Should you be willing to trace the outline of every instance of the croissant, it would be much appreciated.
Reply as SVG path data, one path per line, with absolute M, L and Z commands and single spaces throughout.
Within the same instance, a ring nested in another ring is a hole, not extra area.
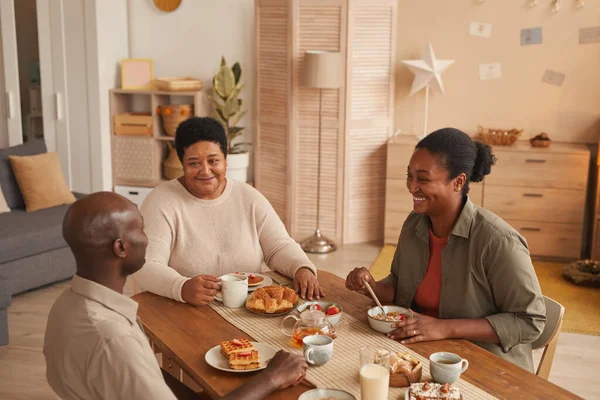
M 261 313 L 266 313 L 270 314 L 277 313 L 283 313 L 293 308 L 298 299 L 298 295 L 291 289 L 287 287 L 277 286 L 267 286 L 267 287 L 256 289 L 247 301 L 247 307 L 253 311 Z

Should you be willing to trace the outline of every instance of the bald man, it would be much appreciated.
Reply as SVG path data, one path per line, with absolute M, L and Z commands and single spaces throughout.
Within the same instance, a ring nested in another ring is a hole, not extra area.
M 127 276 L 136 272 L 144 265 L 147 238 L 143 230 L 143 220 L 136 206 L 122 196 L 109 192 L 99 192 L 87 196 L 73 203 L 66 213 L 63 224 L 63 235 L 75 256 L 77 269 L 71 285 L 57 300 L 50 311 L 45 336 L 44 351 L 47 367 L 47 379 L 54 392 L 62 399 L 157 399 L 166 400 L 189 398 L 196 395 L 176 380 L 166 384 L 160 368 L 137 319 L 137 302 L 122 294 Z M 261 399 L 278 389 L 299 383 L 304 377 L 307 366 L 303 358 L 280 351 L 271 361 L 267 369 L 228 395 L 225 399 Z

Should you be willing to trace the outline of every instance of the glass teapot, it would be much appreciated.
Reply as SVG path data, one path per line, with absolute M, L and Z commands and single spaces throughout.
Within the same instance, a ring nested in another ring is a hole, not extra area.
M 285 335 L 293 338 L 293 341 L 297 346 L 302 347 L 302 341 L 304 337 L 311 335 L 326 335 L 335 338 L 335 334 L 333 326 L 328 320 L 325 313 L 315 309 L 302 312 L 299 317 L 293 315 L 289 315 L 284 318 L 281 324 L 281 330 Z M 296 321 L 291 331 L 287 326 L 286 328 L 286 320 L 293 319 Z

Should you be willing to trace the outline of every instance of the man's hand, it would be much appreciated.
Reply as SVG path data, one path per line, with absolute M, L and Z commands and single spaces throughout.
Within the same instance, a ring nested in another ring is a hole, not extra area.
M 402 344 L 408 344 L 425 341 L 443 340 L 449 337 L 449 324 L 451 320 L 438 319 L 413 312 L 415 316 L 406 320 L 393 323 L 392 327 L 396 329 L 387 335 L 394 340 L 400 339 Z
M 300 296 L 303 299 L 313 300 L 313 297 L 319 300 L 326 295 L 320 286 L 318 281 L 315 275 L 310 269 L 306 268 L 300 268 L 296 273 L 294 277 L 294 289 Z
M 186 281 L 183 286 L 181 294 L 184 301 L 195 306 L 204 306 L 212 302 L 220 287 L 218 278 L 208 275 L 199 275 Z
M 355 291 L 364 295 L 369 296 L 370 295 L 363 281 L 364 278 L 375 291 L 376 281 L 367 269 L 363 267 L 359 267 L 361 268 L 356 268 L 348 274 L 345 284 L 346 288 L 350 290 Z
M 288 352 L 281 350 L 276 353 L 276 354 L 269 362 L 265 372 L 271 376 L 271 378 L 279 389 L 282 389 L 299 384 L 305 377 L 308 366 L 303 356 L 299 355 L 294 355 Z

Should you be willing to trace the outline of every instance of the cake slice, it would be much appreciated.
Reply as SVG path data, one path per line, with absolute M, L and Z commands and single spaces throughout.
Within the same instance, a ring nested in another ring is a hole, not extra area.
M 238 370 L 247 370 L 256 369 L 260 367 L 260 360 L 258 351 L 254 350 L 250 350 L 252 351 L 247 351 L 234 353 L 230 354 L 229 359 L 229 364 L 231 369 Z
M 460 400 L 460 394 L 459 390 L 446 383 L 444 385 L 436 383 L 427 382 L 411 383 L 409 394 L 410 400 Z
M 230 341 L 224 341 L 220 343 L 221 352 L 228 360 L 232 354 L 243 352 L 249 352 L 255 349 L 248 339 L 243 338 L 241 339 L 234 339 Z

